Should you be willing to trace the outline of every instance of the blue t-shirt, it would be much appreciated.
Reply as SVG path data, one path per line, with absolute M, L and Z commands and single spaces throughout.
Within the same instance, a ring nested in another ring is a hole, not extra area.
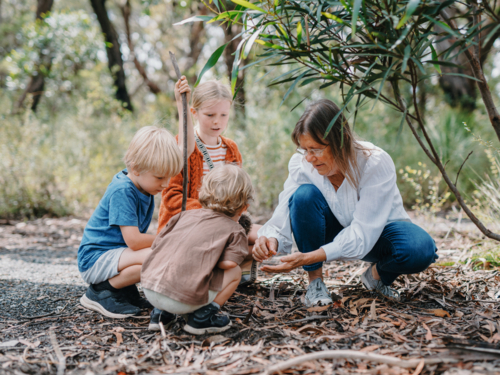
M 92 215 L 85 228 L 82 240 L 78 252 L 78 263 L 79 271 L 83 272 L 91 268 L 100 256 L 109 250 L 127 246 L 123 237 L 119 226 L 134 226 L 138 227 L 141 233 L 146 233 L 151 222 L 154 209 L 154 196 L 141 193 L 127 175 L 129 173 L 125 169 L 114 176 L 103 197 Z

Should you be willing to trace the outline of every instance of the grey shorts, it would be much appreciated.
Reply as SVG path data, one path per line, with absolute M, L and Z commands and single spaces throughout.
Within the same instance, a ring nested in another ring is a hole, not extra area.
M 97 284 L 107 280 L 119 274 L 118 268 L 119 262 L 121 255 L 126 248 L 122 247 L 123 248 L 112 249 L 107 251 L 102 255 L 98 259 L 91 268 L 81 273 L 81 275 L 84 281 L 89 284 Z
M 155 307 L 161 310 L 167 311 L 173 314 L 187 314 L 193 312 L 197 310 L 203 306 L 210 304 L 217 296 L 218 292 L 216 291 L 209 290 L 209 296 L 207 304 L 197 305 L 191 305 L 180 302 L 172 299 L 166 296 L 151 290 L 143 288 L 144 293 L 149 302 Z

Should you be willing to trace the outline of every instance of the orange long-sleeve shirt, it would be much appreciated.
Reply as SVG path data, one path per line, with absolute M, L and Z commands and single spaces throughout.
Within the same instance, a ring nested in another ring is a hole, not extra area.
M 182 198 L 183 170 L 180 173 L 171 179 L 169 185 L 162 192 L 162 198 L 159 212 L 158 227 L 158 234 L 172 217 L 181 211 L 182 205 Z M 186 210 L 198 209 L 202 207 L 198 200 L 198 194 L 201 186 L 203 175 L 203 155 L 196 146 L 189 158 L 188 167 L 189 179 L 187 197 Z M 235 142 L 230 139 L 221 136 L 222 142 L 227 146 L 226 159 L 226 163 L 238 163 L 241 167 L 242 161 L 242 157 Z

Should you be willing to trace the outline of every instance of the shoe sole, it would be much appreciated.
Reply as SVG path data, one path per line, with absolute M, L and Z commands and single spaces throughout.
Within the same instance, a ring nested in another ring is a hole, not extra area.
M 192 327 L 187 324 L 183 327 L 183 330 L 194 335 L 201 335 L 213 333 L 218 333 L 223 332 L 229 329 L 232 325 L 231 320 L 228 325 L 223 327 L 219 327 L 197 328 Z
M 132 313 L 130 314 L 120 314 L 111 312 L 105 309 L 103 306 L 96 302 L 91 300 L 84 294 L 81 298 L 80 301 L 81 305 L 90 310 L 98 312 L 105 316 L 112 318 L 117 318 L 117 319 L 130 317 L 136 315 Z
M 148 330 L 153 331 L 160 331 L 161 329 L 159 324 L 150 323 L 148 327 Z
M 308 302 L 307 298 L 304 303 L 304 304 L 307 308 L 321 306 L 325 306 L 333 304 L 333 301 L 330 299 L 324 299 L 317 301 L 313 304 Z
M 249 274 L 250 276 L 250 278 L 246 281 L 240 283 L 239 286 L 245 286 L 253 283 L 257 280 L 258 274 L 258 263 L 254 260 L 252 260 L 251 266 L 249 271 L 244 271 L 245 276 L 246 275 Z

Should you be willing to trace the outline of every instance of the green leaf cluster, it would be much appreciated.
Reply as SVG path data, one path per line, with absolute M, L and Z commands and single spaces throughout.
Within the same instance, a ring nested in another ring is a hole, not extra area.
M 344 100 L 343 111 L 351 103 L 355 103 L 355 111 L 370 100 L 383 102 L 407 116 L 407 108 L 393 96 L 382 91 L 387 82 L 396 87 L 407 85 L 416 89 L 418 82 L 443 73 L 441 66 L 460 67 L 449 62 L 450 56 L 457 47 L 462 51 L 475 45 L 481 29 L 473 26 L 470 20 L 461 20 L 460 31 L 455 30 L 442 20 L 451 6 L 456 6 L 454 1 L 411 0 L 397 1 L 361 0 L 285 0 L 263 1 L 230 0 L 238 5 L 235 12 L 218 11 L 214 19 L 228 25 L 241 23 L 243 31 L 236 38 L 242 37 L 233 68 L 232 77 L 237 76 L 238 71 L 256 64 L 290 66 L 289 70 L 268 83 L 274 85 L 291 83 L 283 98 L 284 102 L 295 87 L 314 84 L 322 90 L 338 83 Z M 206 71 L 215 65 L 223 51 L 225 45 L 216 50 L 198 76 L 198 83 Z M 253 49 L 260 58 L 246 66 L 239 66 Z M 450 46 L 447 50 L 438 52 L 434 45 L 447 39 Z M 218 9 L 225 6 L 220 1 Z

